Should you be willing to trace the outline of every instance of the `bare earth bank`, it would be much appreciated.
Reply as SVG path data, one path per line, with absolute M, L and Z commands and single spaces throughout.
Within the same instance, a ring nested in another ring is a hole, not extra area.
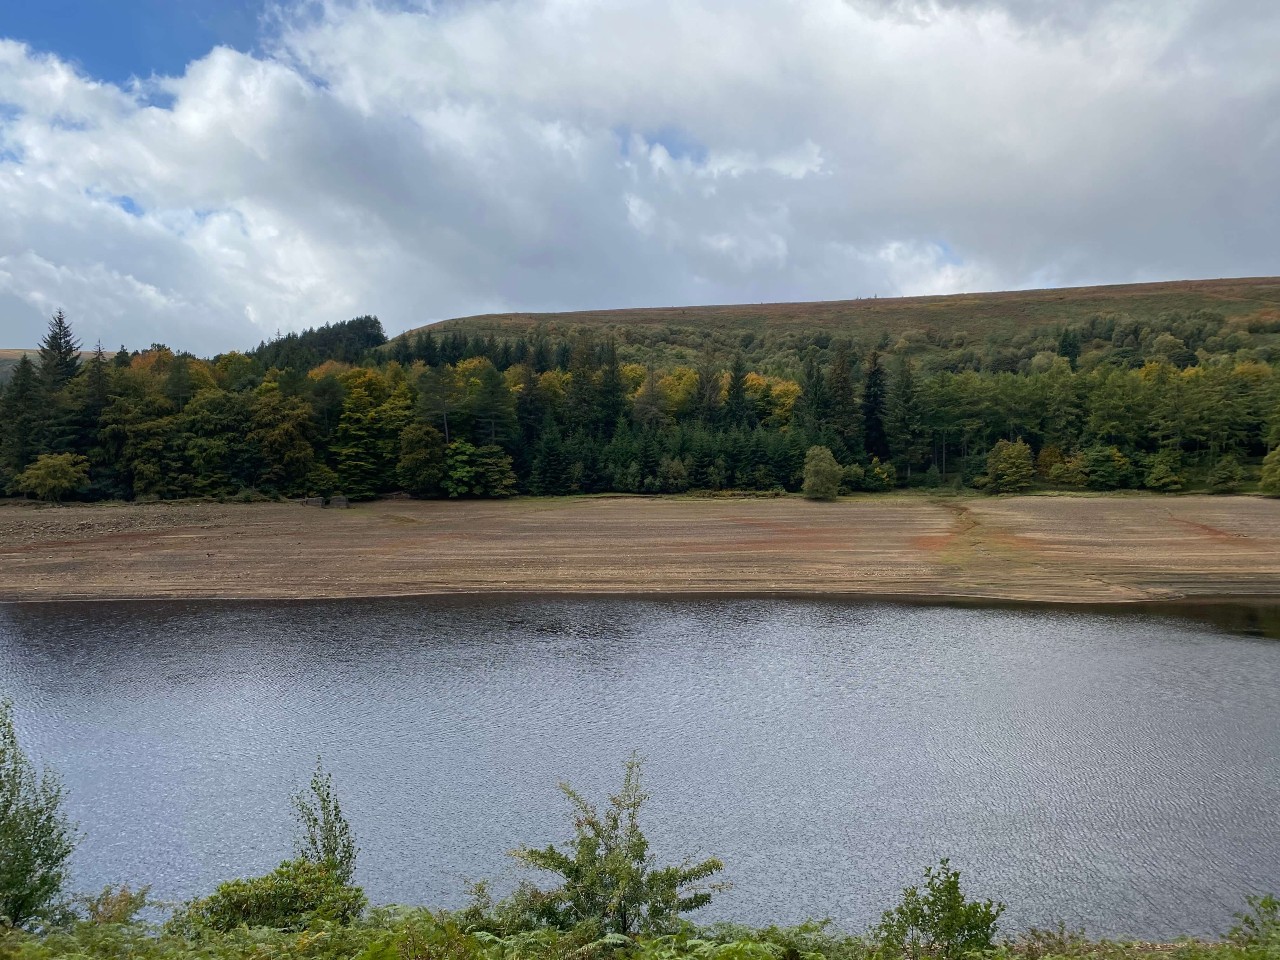
M 43 507 L 12 502 L 0 507 L 0 600 L 163 598 L 308 598 L 487 592 L 863 594 L 902 597 L 944 597 L 1093 603 L 1205 597 L 1280 598 L 1280 501 L 1249 497 L 1160 497 L 1156 496 L 957 498 L 887 496 L 817 504 L 794 498 L 719 500 L 614 497 L 476 502 L 382 501 L 337 511 L 291 504 L 173 504 Z

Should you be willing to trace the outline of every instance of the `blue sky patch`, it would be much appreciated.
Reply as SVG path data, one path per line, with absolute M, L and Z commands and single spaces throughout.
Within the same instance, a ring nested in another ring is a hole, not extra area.
M 252 52 L 257 42 L 266 0 L 5 0 L 0 3 L 0 37 L 24 42 L 38 51 L 51 53 L 74 63 L 91 76 L 123 85 L 132 77 L 146 78 L 152 75 L 182 75 L 187 64 L 206 55 L 213 46 L 222 45 Z

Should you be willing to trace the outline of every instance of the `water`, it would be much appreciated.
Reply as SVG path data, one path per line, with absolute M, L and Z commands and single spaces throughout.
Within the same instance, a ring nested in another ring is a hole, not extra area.
M 500 889 L 518 879 L 506 851 L 565 839 L 565 803 L 554 785 L 565 779 L 598 798 L 619 782 L 623 757 L 638 749 L 651 796 L 646 823 L 659 857 L 719 855 L 734 886 L 697 918 L 773 922 L 832 916 L 844 928 L 862 930 L 926 864 L 948 855 L 973 892 L 1010 902 L 1007 927 L 1063 921 L 1098 935 L 1159 937 L 1221 932 L 1247 892 L 1280 891 L 1280 641 L 1231 632 L 1270 620 L 1222 607 L 1227 627 L 1171 615 L 910 606 L 768 599 L 662 601 L 546 598 L 277 603 L 178 602 L 0 606 L 0 691 L 12 697 L 26 747 L 62 773 L 86 838 L 76 857 L 75 886 L 89 891 L 109 882 L 146 882 L 169 900 L 205 893 L 220 879 L 269 869 L 290 853 L 289 793 L 305 783 L 318 753 L 332 770 L 363 849 L 358 876 L 373 901 L 460 906 L 467 879 L 496 878 Z

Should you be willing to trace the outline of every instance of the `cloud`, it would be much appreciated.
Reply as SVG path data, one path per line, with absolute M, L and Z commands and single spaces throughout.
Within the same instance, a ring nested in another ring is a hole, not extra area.
M 204 352 L 248 346 L 279 331 L 377 312 L 392 332 L 434 319 L 485 311 L 825 298 L 1275 272 L 1280 229 L 1280 10 L 1259 0 L 1086 3 L 1072 6 L 1029 0 L 491 0 L 408 5 L 333 0 L 284 10 L 254 56 L 217 47 L 178 75 L 108 85 L 12 41 L 0 44 L 0 338 L 14 346 L 35 342 L 51 309 L 64 307 L 85 339 L 142 346 L 155 340 Z

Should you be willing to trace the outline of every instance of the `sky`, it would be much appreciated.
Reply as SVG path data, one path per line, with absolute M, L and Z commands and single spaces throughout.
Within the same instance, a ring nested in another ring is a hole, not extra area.
M 17 0 L 0 4 L 0 347 L 35 345 L 54 310 L 63 309 L 84 342 L 141 349 L 156 341 L 203 355 L 250 347 L 279 333 L 375 313 L 391 334 L 438 319 L 485 312 L 831 299 L 1280 273 L 1280 4 L 1268 0 L 567 0 Z

